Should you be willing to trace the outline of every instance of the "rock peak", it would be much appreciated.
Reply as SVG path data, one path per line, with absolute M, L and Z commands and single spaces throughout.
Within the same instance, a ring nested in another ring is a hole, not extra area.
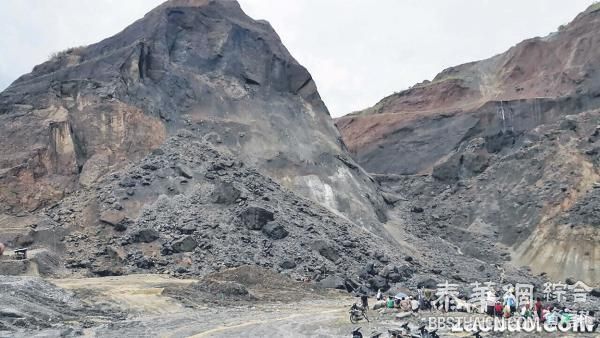
M 272 27 L 247 16 L 236 1 L 198 0 L 172 0 L 162 4 L 119 33 L 95 44 L 62 52 L 17 80 L 0 95 L 0 154 L 7 154 L 7 159 L 0 158 L 0 174 L 6 171 L 11 175 L 0 176 L 0 184 L 12 185 L 11 194 L 0 189 L 0 201 L 13 206 L 37 207 L 57 198 L 81 185 L 88 185 L 125 159 L 134 161 L 158 146 L 179 129 L 185 129 L 204 135 L 253 166 L 259 167 L 289 188 L 326 206 L 367 224 L 375 224 L 384 217 L 372 182 L 345 154 L 336 129 L 308 71 L 291 56 Z M 10 131 L 2 129 L 15 124 L 22 127 Z M 38 185 L 52 186 L 38 194 Z M 35 176 L 33 185 L 26 179 Z M 61 175 L 59 184 L 54 175 Z M 33 110 L 36 120 L 29 117 Z M 19 134 L 30 137 L 10 137 Z
M 241 10 L 241 6 L 239 4 L 236 0 L 168 0 L 154 9 L 157 10 L 162 10 L 170 8 L 198 8 L 216 4 L 222 5 L 224 7 L 237 8 Z

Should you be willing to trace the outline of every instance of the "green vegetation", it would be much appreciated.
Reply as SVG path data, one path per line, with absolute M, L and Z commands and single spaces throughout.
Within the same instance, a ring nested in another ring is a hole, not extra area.
M 594 1 L 586 10 L 586 12 L 591 12 L 595 11 L 600 10 L 600 1 Z

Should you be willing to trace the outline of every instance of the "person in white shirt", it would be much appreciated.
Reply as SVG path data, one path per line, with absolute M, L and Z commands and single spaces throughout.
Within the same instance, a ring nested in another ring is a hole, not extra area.
M 416 313 L 419 309 L 419 301 L 415 299 L 412 297 L 410 297 L 410 300 L 412 311 Z

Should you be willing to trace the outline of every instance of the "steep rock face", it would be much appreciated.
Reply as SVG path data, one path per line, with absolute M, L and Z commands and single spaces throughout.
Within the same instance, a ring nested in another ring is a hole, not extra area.
M 598 217 L 592 210 L 599 176 L 598 164 L 594 158 L 600 102 L 600 84 L 597 34 L 600 30 L 600 8 L 595 4 L 557 32 L 546 37 L 527 40 L 492 58 L 446 69 L 432 81 L 420 83 L 409 89 L 385 98 L 373 107 L 338 119 L 336 123 L 356 161 L 371 173 L 379 174 L 377 179 L 388 192 L 401 196 L 394 204 L 396 216 L 405 220 L 406 231 L 427 231 L 457 245 L 466 254 L 491 262 L 490 247 L 509 248 L 514 265 L 527 265 L 539 273 L 544 272 L 555 278 L 575 277 L 597 284 L 600 259 L 596 250 L 599 238 Z M 415 214 L 416 208 L 425 212 Z
M 120 33 L 93 45 L 63 51 L 18 79 L 0 95 L 0 178 L 2 185 L 0 200 L 6 211 L 33 210 L 59 198 L 81 186 L 89 186 L 112 166 L 138 159 L 160 145 L 175 130 L 185 128 L 204 134 L 207 140 L 241 157 L 247 162 L 262 169 L 288 187 L 366 225 L 372 224 L 385 218 L 371 181 L 342 150 L 340 137 L 308 71 L 294 60 L 269 24 L 248 18 L 235 1 L 194 1 L 172 0 L 158 7 Z

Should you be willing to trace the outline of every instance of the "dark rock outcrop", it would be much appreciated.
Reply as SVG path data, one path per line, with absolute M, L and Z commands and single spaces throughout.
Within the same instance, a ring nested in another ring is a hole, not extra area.
M 98 43 L 61 52 L 12 83 L 0 96 L 0 186 L 0 206 L 9 213 L 36 209 L 58 200 L 82 186 L 89 186 L 101 176 L 114 168 L 139 159 L 161 145 L 167 137 L 182 128 L 196 131 L 223 150 L 231 151 L 249 164 L 260 168 L 287 187 L 377 231 L 375 223 L 384 218 L 383 204 L 369 178 L 345 153 L 338 133 L 308 71 L 290 55 L 271 26 L 265 21 L 255 21 L 244 13 L 237 2 L 229 0 L 170 0 L 153 10 L 121 32 Z M 194 178 L 194 168 L 174 163 L 180 175 L 187 180 Z

